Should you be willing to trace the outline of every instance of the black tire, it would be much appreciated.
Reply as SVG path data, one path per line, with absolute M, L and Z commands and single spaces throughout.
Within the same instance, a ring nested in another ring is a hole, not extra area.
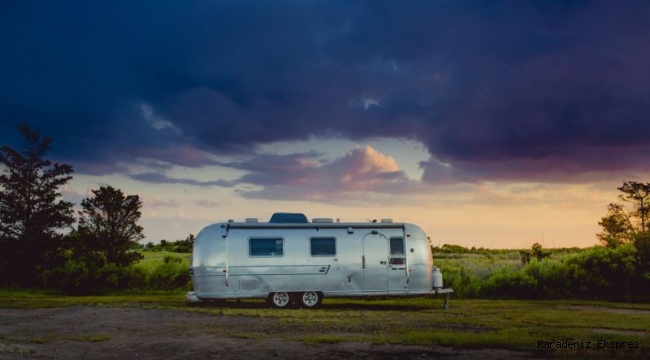
M 320 306 L 322 302 L 323 297 L 322 293 L 313 291 L 307 291 L 309 292 L 300 293 L 299 297 L 300 305 L 305 308 L 316 308 Z
M 290 306 L 292 302 L 292 298 L 290 294 L 286 292 L 277 292 L 273 293 L 270 293 L 268 297 L 268 301 L 270 305 L 274 308 L 282 309 Z

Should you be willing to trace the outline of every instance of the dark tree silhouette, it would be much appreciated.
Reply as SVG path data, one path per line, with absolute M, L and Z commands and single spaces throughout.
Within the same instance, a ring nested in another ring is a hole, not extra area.
M 627 181 L 617 189 L 623 193 L 619 197 L 619 199 L 631 205 L 631 209 L 627 209 L 623 204 L 610 204 L 608 208 L 608 213 L 599 223 L 603 228 L 603 232 L 596 235 L 606 246 L 614 248 L 623 243 L 632 243 L 636 249 L 636 253 L 635 257 L 637 262 L 636 266 L 637 272 L 645 281 L 650 281 L 650 183 L 644 183 L 632 181 Z
M 8 146 L 3 146 L 0 152 L 0 164 L 4 166 L 0 179 L 0 284 L 15 284 L 27 286 L 39 285 L 41 272 L 50 267 L 63 237 L 60 230 L 69 227 L 74 221 L 72 203 L 61 200 L 59 188 L 72 179 L 73 167 L 67 164 L 52 163 L 44 158 L 53 140 L 47 137 L 42 138 L 39 131 L 30 128 L 26 121 L 17 128 L 25 139 L 22 151 L 18 151 Z
M 143 233 L 143 228 L 137 224 L 141 214 L 140 210 L 142 203 L 137 195 L 124 196 L 123 192 L 108 185 L 92 191 L 95 196 L 83 200 L 81 204 L 83 210 L 79 211 L 79 223 L 72 239 L 76 239 L 74 247 L 79 254 L 101 266 L 108 264 L 114 264 L 120 266 L 127 266 L 142 258 L 141 254 L 132 250 L 138 246 L 138 241 L 144 238 Z
M 629 243 L 633 241 L 634 234 L 633 227 L 628 214 L 622 204 L 608 204 L 608 214 L 601 219 L 598 223 L 602 228 L 604 230 L 596 235 L 602 244 L 610 248 L 615 248 L 624 243 Z
M 645 232 L 650 230 L 650 223 L 649 219 L 650 213 L 650 183 L 641 183 L 632 181 L 628 181 L 618 188 L 619 191 L 624 192 L 618 197 L 622 200 L 632 204 L 634 210 L 631 214 L 637 221 L 637 232 Z

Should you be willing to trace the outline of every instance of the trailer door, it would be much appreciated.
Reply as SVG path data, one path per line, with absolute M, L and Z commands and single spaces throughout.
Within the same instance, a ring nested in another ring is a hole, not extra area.
M 388 241 L 386 236 L 376 231 L 372 231 L 363 238 L 363 253 L 362 257 L 363 279 L 363 286 L 364 292 L 373 292 L 386 293 L 388 290 Z
M 400 236 L 398 237 L 391 237 L 389 240 L 389 288 L 390 292 L 403 292 L 408 290 L 408 271 L 404 237 Z

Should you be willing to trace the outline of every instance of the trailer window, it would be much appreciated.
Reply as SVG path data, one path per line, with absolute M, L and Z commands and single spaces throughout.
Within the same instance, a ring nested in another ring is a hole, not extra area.
M 283 256 L 283 238 L 249 238 L 249 255 L 259 257 Z
M 331 237 L 321 238 L 310 238 L 311 248 L 311 256 L 336 256 L 336 242 L 335 238 Z
M 400 237 L 398 238 L 390 238 L 390 251 L 391 255 L 403 255 L 405 254 L 404 247 L 404 239 Z

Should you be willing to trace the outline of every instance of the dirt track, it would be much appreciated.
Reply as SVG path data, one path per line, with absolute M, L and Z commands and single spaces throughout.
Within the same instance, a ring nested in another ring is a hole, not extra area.
M 285 329 L 275 332 L 278 319 L 271 319 L 213 315 L 175 310 L 78 306 L 66 308 L 46 309 L 0 309 L 0 359 L 188 359 L 329 359 L 363 358 L 378 359 L 420 359 L 446 357 L 457 359 L 488 359 L 529 358 L 527 353 L 502 350 L 460 350 L 436 346 L 426 347 L 419 346 L 377 345 L 347 342 L 328 345 L 310 346 L 291 340 L 292 334 Z M 245 336 L 252 328 L 257 333 L 263 332 L 264 336 L 257 338 Z M 297 335 L 301 329 L 294 329 Z

